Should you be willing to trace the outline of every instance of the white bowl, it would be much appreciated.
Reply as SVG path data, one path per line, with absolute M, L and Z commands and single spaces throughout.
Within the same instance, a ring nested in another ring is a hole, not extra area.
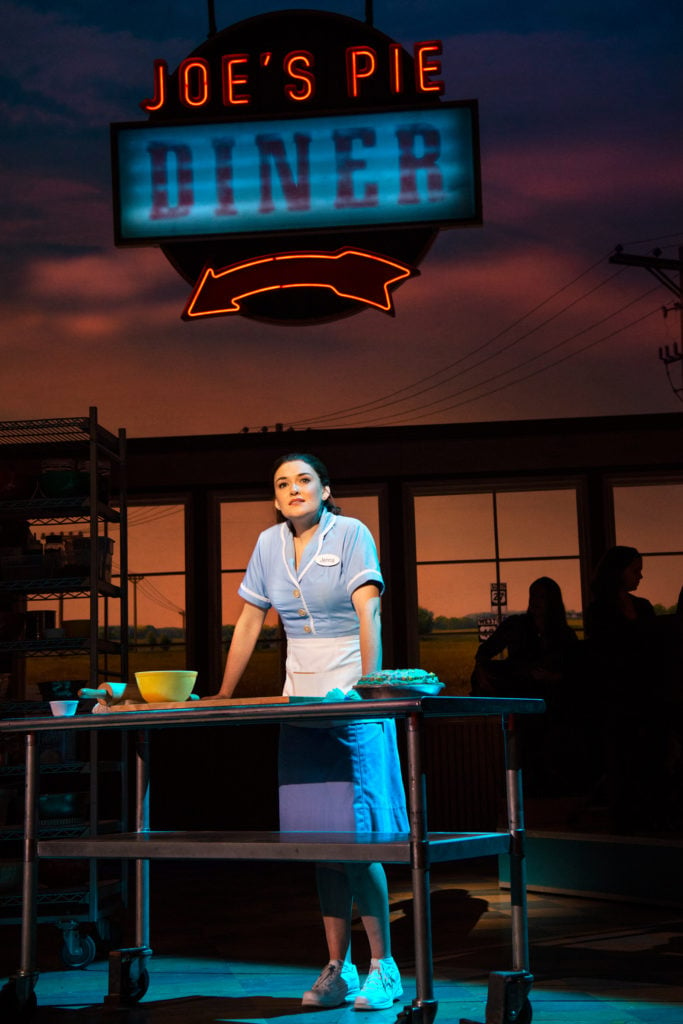
M 57 700 L 49 702 L 52 714 L 56 717 L 72 716 L 75 715 L 78 705 L 78 700 Z

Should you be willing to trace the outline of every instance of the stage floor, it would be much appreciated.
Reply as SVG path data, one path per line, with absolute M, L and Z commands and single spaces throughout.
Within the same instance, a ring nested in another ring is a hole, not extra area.
M 310 1024 L 362 1024 L 368 1017 L 380 1024 L 392 1022 L 415 995 L 410 881 L 407 869 L 390 868 L 394 954 L 404 976 L 404 999 L 389 1010 L 370 1013 L 346 1008 L 320 1011 L 301 1008 L 301 993 L 311 985 L 326 960 L 311 866 L 298 864 L 153 862 L 152 867 L 150 986 L 140 1003 L 126 1009 L 103 1003 L 108 989 L 108 964 L 104 958 L 81 970 L 65 970 L 60 958 L 61 934 L 55 925 L 39 926 L 36 1024 L 104 1024 L 211 1024 L 215 1022 L 294 1023 L 298 1017 Z M 533 1021 L 541 1024 L 680 1024 L 683 1012 L 683 912 L 681 908 L 532 893 L 528 896 Z M 485 1022 L 488 974 L 511 969 L 509 896 L 499 888 L 495 857 L 483 861 L 436 866 L 432 871 L 433 952 L 437 1022 L 456 1024 L 462 1019 Z M 19 928 L 8 924 L 0 928 L 0 976 L 4 981 L 19 965 Z M 360 922 L 354 926 L 354 958 L 362 975 L 367 967 L 368 952 Z M 134 944 L 130 909 L 123 920 L 123 946 Z

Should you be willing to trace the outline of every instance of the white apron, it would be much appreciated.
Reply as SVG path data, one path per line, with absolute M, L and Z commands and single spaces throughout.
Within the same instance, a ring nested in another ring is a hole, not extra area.
M 357 682 L 362 673 L 359 636 L 354 635 L 338 638 L 323 638 L 317 637 L 289 639 L 287 643 L 286 676 L 283 694 L 290 696 L 324 697 L 331 689 L 340 689 L 346 695 Z
M 394 720 L 350 722 L 346 724 L 303 728 L 293 725 L 281 726 L 279 757 L 280 830 L 288 831 L 408 832 L 408 825 Z M 336 638 L 305 638 L 288 640 L 284 694 L 292 696 L 325 696 L 332 688 L 348 693 L 361 676 L 360 639 L 356 636 Z

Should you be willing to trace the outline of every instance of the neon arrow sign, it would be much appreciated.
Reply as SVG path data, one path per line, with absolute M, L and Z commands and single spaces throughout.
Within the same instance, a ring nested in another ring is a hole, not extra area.
M 329 289 L 338 296 L 377 308 L 390 315 L 394 314 L 390 287 L 407 278 L 420 274 L 418 270 L 403 263 L 354 248 L 343 248 L 334 253 L 312 252 L 283 253 L 237 263 L 217 271 L 209 266 L 205 267 L 182 314 L 184 320 L 238 313 L 242 312 L 241 304 L 252 296 L 265 292 L 281 289 L 318 287 Z

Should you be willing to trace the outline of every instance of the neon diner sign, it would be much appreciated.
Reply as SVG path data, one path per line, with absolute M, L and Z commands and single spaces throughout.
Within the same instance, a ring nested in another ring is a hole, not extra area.
M 482 224 L 477 100 L 443 102 L 442 43 L 435 38 L 404 47 L 367 22 L 319 11 L 291 10 L 256 16 L 212 34 L 171 73 L 165 60 L 154 60 L 150 95 L 139 104 L 148 120 L 111 125 L 115 244 L 120 245 L 157 245 L 193 289 L 182 315 L 185 320 L 239 314 L 275 323 L 314 323 L 346 316 L 368 307 L 393 316 L 393 291 L 420 272 L 416 269 L 440 228 Z
M 277 62 L 271 50 L 265 49 L 255 57 L 247 53 L 229 53 L 221 55 L 218 65 L 218 85 L 214 81 L 214 64 L 205 57 L 191 56 L 179 63 L 173 88 L 166 61 L 159 59 L 153 63 L 153 95 L 140 103 L 141 108 L 149 113 L 163 113 L 168 104 L 170 91 L 175 88 L 178 100 L 188 109 L 201 110 L 216 100 L 218 94 L 224 108 L 249 107 L 253 101 L 253 89 L 258 88 L 260 75 L 280 70 L 282 75 L 282 95 L 295 104 L 302 104 L 314 98 L 317 90 L 316 56 L 308 49 L 289 51 Z M 377 47 L 356 45 L 345 48 L 343 66 L 334 71 L 344 77 L 347 97 L 351 100 L 361 98 L 365 84 L 376 79 L 385 63 L 379 61 Z M 413 79 L 416 96 L 442 95 L 445 86 L 438 77 L 441 73 L 441 41 L 434 40 L 414 44 Z M 387 58 L 385 85 L 390 95 L 401 96 L 405 94 L 407 86 L 403 58 L 405 52 L 401 44 L 389 43 L 387 49 Z
M 450 224 L 478 221 L 478 193 L 474 151 L 475 113 L 469 100 L 425 109 L 409 108 L 289 119 L 178 124 L 133 123 L 113 126 L 114 162 L 118 193 L 117 244 L 145 244 L 181 239 L 266 232 L 270 233 L 433 223 Z

